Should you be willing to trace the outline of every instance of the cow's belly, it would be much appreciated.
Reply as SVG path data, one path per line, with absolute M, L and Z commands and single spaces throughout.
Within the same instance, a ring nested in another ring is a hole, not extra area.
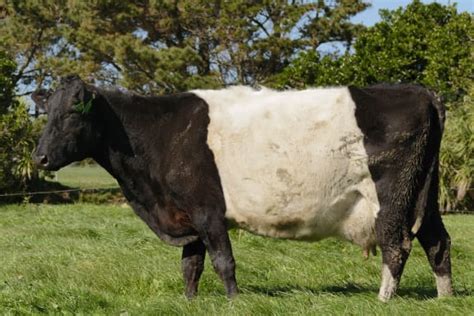
M 280 238 L 316 240 L 331 236 L 341 236 L 365 247 L 374 242 L 374 222 L 378 208 L 373 198 L 373 184 L 369 174 L 361 168 L 344 159 L 321 159 L 313 160 L 309 155 L 299 152 L 298 159 L 290 161 L 284 158 L 291 158 L 278 155 L 267 165 L 259 165 L 257 160 L 244 160 L 233 163 L 240 166 L 237 172 L 220 169 L 227 210 L 226 215 L 229 221 L 246 230 L 261 235 Z
M 347 89 L 331 89 L 284 93 L 269 91 L 246 98 L 240 94 L 233 103 L 230 99 L 226 104 L 216 103 L 217 98 L 202 96 L 209 105 L 210 120 L 208 139 L 208 144 L 214 155 L 224 193 L 226 205 L 226 217 L 234 224 L 256 234 L 281 238 L 315 240 L 330 236 L 341 236 L 367 247 L 374 242 L 374 222 L 379 207 L 374 185 L 367 166 L 367 157 L 363 144 L 363 136 L 354 119 L 354 106 Z

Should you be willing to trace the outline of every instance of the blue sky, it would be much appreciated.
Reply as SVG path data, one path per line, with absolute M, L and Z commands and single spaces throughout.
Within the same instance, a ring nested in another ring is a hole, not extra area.
M 380 9 L 386 9 L 393 10 L 399 7 L 406 7 L 413 0 L 373 0 L 368 2 L 372 4 L 369 8 L 358 14 L 352 18 L 352 22 L 361 23 L 367 26 L 370 26 L 380 21 L 379 12 Z M 465 11 L 472 13 L 474 13 L 474 0 L 455 0 L 457 1 L 449 0 L 423 0 L 420 2 L 427 3 L 431 3 L 436 2 L 444 5 L 453 4 L 457 3 L 458 12 Z

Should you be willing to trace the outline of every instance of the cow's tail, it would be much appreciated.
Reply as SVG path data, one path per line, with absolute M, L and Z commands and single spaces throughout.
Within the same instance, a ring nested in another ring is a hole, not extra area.
M 435 92 L 430 91 L 431 99 L 431 103 L 432 105 L 435 109 L 436 110 L 439 122 L 439 128 L 442 136 L 443 133 L 446 115 L 446 109 L 444 104 L 441 99 L 441 97 L 434 93 Z
M 446 109 L 440 97 L 431 91 L 428 91 L 430 99 L 431 115 L 428 139 L 426 139 L 424 156 L 422 165 L 427 166 L 420 175 L 419 181 L 424 184 L 418 194 L 412 228 L 412 233 L 416 234 L 424 220 L 431 215 L 432 212 L 439 212 L 438 198 L 439 182 L 439 153 L 444 127 L 446 115 Z

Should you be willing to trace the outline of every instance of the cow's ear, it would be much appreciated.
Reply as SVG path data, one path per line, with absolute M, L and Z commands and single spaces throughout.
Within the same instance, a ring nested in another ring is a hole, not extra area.
M 35 91 L 34 91 L 31 96 L 32 99 L 35 103 L 37 107 L 45 112 L 47 112 L 47 101 L 51 93 L 50 91 L 43 89 L 39 89 Z
M 77 80 L 82 81 L 78 74 L 70 74 L 65 76 L 64 76 L 60 78 L 60 84 L 67 84 L 73 82 Z
M 81 85 L 79 90 L 78 93 L 78 97 L 79 101 L 74 105 L 74 109 L 78 112 L 82 114 L 88 114 L 94 111 L 96 109 L 93 105 L 95 99 L 96 99 L 97 95 L 97 91 L 95 87 L 87 84 L 81 81 Z
M 94 100 L 97 96 L 97 89 L 93 86 L 82 82 L 82 88 L 80 93 L 81 95 L 81 100 L 83 100 L 83 102 L 88 102 Z

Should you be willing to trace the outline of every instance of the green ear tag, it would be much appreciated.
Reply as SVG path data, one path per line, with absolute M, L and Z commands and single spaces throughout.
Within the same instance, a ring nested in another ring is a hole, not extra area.
M 74 105 L 74 109 L 79 113 L 84 114 L 88 114 L 90 111 L 92 107 L 92 103 L 93 99 L 90 99 L 89 101 L 85 103 L 83 102 L 79 102 Z

